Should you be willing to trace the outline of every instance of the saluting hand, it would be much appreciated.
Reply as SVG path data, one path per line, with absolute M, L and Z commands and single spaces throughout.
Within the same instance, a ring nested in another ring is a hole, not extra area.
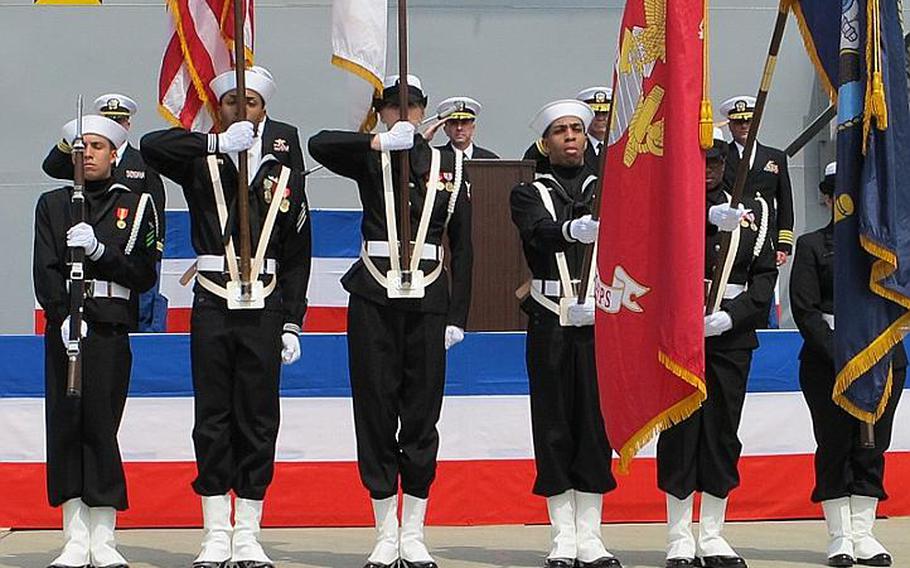
M 253 123 L 249 121 L 242 121 L 231 124 L 225 132 L 218 134 L 218 151 L 222 153 L 233 153 L 247 150 L 252 147 L 255 135 L 255 129 Z
M 286 332 L 282 334 L 282 349 L 281 353 L 282 363 L 285 365 L 289 365 L 297 361 L 301 355 L 301 349 L 299 339 L 296 333 Z

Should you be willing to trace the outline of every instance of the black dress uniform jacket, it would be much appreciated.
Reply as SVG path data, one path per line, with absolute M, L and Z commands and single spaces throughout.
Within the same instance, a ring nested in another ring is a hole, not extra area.
M 857 494 L 886 500 L 883 481 L 885 460 L 884 453 L 890 445 L 894 416 L 906 377 L 907 358 L 903 343 L 896 345 L 892 362 L 893 366 L 892 394 L 882 415 L 875 425 L 875 448 L 863 448 L 859 443 L 860 422 L 837 405 L 832 399 L 835 381 L 834 354 L 834 331 L 823 318 L 823 314 L 834 314 L 834 222 L 823 228 L 801 236 L 798 240 L 790 280 L 791 310 L 804 342 L 800 354 L 800 385 L 810 411 L 817 448 L 815 455 L 815 485 L 811 497 L 815 503 Z
M 278 285 L 276 290 L 266 298 L 266 309 L 282 309 L 286 326 L 301 326 L 307 307 L 306 295 L 311 265 L 311 238 L 303 178 L 290 143 L 285 147 L 278 142 L 279 137 L 296 135 L 296 128 L 268 119 L 262 138 L 262 154 L 260 166 L 250 186 L 250 211 L 252 247 L 254 254 L 269 205 L 264 195 L 265 187 L 277 181 L 282 165 L 292 169 L 288 184 L 289 211 L 279 213 L 265 255 L 278 261 Z M 195 133 L 178 128 L 150 133 L 143 137 L 141 147 L 146 161 L 166 176 L 181 185 L 190 211 L 192 243 L 197 255 L 225 255 L 224 238 L 218 216 L 207 160 L 210 151 L 215 149 L 214 135 Z M 239 253 L 236 207 L 237 167 L 229 155 L 218 153 L 217 158 L 224 192 L 229 211 L 228 226 L 233 229 L 235 251 Z M 213 302 L 224 304 L 224 300 L 213 295 L 197 283 L 194 291 L 197 295 L 210 296 Z M 207 275 L 220 286 L 225 284 L 227 275 Z M 266 275 L 264 285 L 270 283 Z
M 707 399 L 700 408 L 685 420 L 662 432 L 657 445 L 658 487 L 681 500 L 694 491 L 703 491 L 723 499 L 739 484 L 738 463 L 742 448 L 738 435 L 753 351 L 758 345 L 756 330 L 763 322 L 777 276 L 776 259 L 771 243 L 768 205 L 760 198 L 743 200 L 744 206 L 753 211 L 754 219 L 741 223 L 739 244 L 736 249 L 728 284 L 746 286 L 745 290 L 733 298 L 721 300 L 720 309 L 731 316 L 733 328 L 720 335 L 706 338 L 705 345 Z M 713 277 L 714 266 L 723 261 L 718 255 L 722 233 L 712 224 L 706 222 L 706 280 Z M 706 194 L 706 208 L 730 201 L 722 186 Z
M 436 198 L 426 240 L 429 244 L 442 245 L 443 233 L 447 231 L 451 255 L 451 296 L 447 277 L 442 276 L 427 288 L 423 299 L 393 300 L 400 309 L 448 315 L 448 324 L 465 328 L 470 301 L 473 252 L 471 237 L 471 218 L 470 185 L 465 177 L 447 227 L 450 192 L 440 191 Z M 371 149 L 372 134 L 337 131 L 322 131 L 310 139 L 308 144 L 310 156 L 333 172 L 356 181 L 363 209 L 362 235 L 363 241 L 387 241 L 387 234 L 380 153 Z M 415 136 L 415 146 L 410 150 L 411 210 L 411 240 L 415 238 L 426 194 L 431 158 L 430 146 L 421 136 Z M 347 291 L 381 305 L 388 305 L 392 302 L 387 296 L 387 290 L 372 277 L 361 259 L 343 276 L 342 283 Z M 453 177 L 455 168 L 454 153 L 441 152 L 440 176 Z M 398 182 L 392 184 L 395 195 L 396 220 L 401 217 Z M 375 265 L 384 274 L 389 268 L 389 259 L 375 258 Z M 393 179 L 398 180 L 399 161 L 395 152 L 391 156 Z M 434 262 L 422 260 L 419 268 L 427 273 L 435 267 Z
M 793 237 L 794 215 L 792 192 L 786 154 L 781 150 L 756 143 L 755 158 L 746 180 L 744 197 L 748 198 L 761 197 L 766 200 L 770 208 L 771 232 L 774 250 L 791 254 L 793 246 Z M 735 143 L 729 143 L 724 179 L 726 185 L 732 189 L 735 182 L 736 172 L 740 159 L 738 147 Z
M 607 438 L 600 408 L 596 370 L 593 326 L 561 327 L 557 315 L 529 296 L 522 304 L 522 309 L 529 314 L 526 355 L 530 392 L 532 429 L 537 476 L 533 488 L 535 494 L 547 497 L 558 495 L 570 489 L 591 493 L 605 494 L 617 486 L 611 471 L 612 450 Z M 567 223 L 590 212 L 596 180 L 591 163 L 586 160 L 585 165 L 579 168 L 548 167 L 554 174 L 539 174 L 536 180 L 547 187 L 553 202 L 556 221 L 547 210 L 536 187 L 531 184 L 519 184 L 510 194 L 512 218 L 519 231 L 527 263 L 534 279 L 559 281 L 555 252 L 565 252 L 571 278 L 580 280 L 586 246 L 569 237 Z
M 60 333 L 61 325 L 69 313 L 67 231 L 74 224 L 69 210 L 72 188 L 66 187 L 43 194 L 38 201 L 35 224 L 34 279 L 36 296 L 46 315 L 45 352 L 45 411 L 47 442 L 47 486 L 49 503 L 56 507 L 78 496 L 90 507 L 113 507 L 119 510 L 127 509 L 127 490 L 117 439 L 117 435 L 127 397 L 132 359 L 127 332 L 137 325 L 139 293 L 152 287 L 156 280 L 156 266 L 159 256 L 153 201 L 109 180 L 86 183 L 86 222 L 94 227 L 96 238 L 106 247 L 98 260 L 85 259 L 84 268 L 88 295 L 84 302 L 84 319 L 89 329 L 81 344 L 83 385 L 81 399 L 66 397 L 67 355 Z M 94 297 L 95 281 L 113 282 L 130 290 L 129 299 L 117 297 Z M 145 209 L 140 211 L 142 197 Z
M 489 150 L 474 144 L 471 159 L 499 159 L 500 156 Z M 454 153 L 454 149 L 450 140 L 449 142 L 444 145 L 438 146 L 436 148 L 441 150 L 445 150 Z
M 727 284 L 747 285 L 747 290 L 734 299 L 722 300 L 720 309 L 729 313 L 733 321 L 733 329 L 719 336 L 707 338 L 707 349 L 755 349 L 758 345 L 756 329 L 762 327 L 767 316 L 767 306 L 771 299 L 778 272 L 772 242 L 771 204 L 761 198 L 754 199 L 744 198 L 742 203 L 746 209 L 751 209 L 755 218 L 753 222 L 741 227 L 739 245 Z M 716 264 L 723 261 L 718 256 L 722 234 L 714 225 L 707 223 L 705 279 L 712 279 Z M 708 208 L 729 201 L 729 195 L 721 188 L 706 194 L 706 204 Z M 761 234 L 763 222 L 767 224 L 766 235 Z
M 157 217 L 153 200 L 149 201 L 141 219 L 135 219 L 141 195 L 112 180 L 100 182 L 88 182 L 86 186 L 86 222 L 93 226 L 97 239 L 105 245 L 105 251 L 98 260 L 84 259 L 85 280 L 111 281 L 133 290 L 129 300 L 113 298 L 86 298 L 84 305 L 84 318 L 87 323 L 119 324 L 133 330 L 137 325 L 138 294 L 152 287 L 157 279 L 155 265 L 159 257 Z M 69 314 L 69 295 L 67 281 L 69 274 L 66 234 L 73 223 L 70 210 L 71 186 L 44 193 L 39 199 L 36 211 L 34 258 L 34 277 L 36 296 L 45 313 L 49 330 L 53 324 L 57 327 Z M 126 224 L 117 227 L 120 215 Z

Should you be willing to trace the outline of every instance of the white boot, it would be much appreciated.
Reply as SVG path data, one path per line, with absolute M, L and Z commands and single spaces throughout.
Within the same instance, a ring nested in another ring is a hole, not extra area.
M 201 564 L 209 564 L 215 566 L 228 562 L 231 558 L 231 537 L 232 533 L 231 518 L 231 495 L 220 495 L 218 496 L 205 496 L 201 497 L 204 523 L 204 532 L 200 553 L 194 561 L 194 565 Z
M 844 566 L 852 566 L 855 557 L 852 536 L 852 530 L 850 501 L 848 497 L 823 501 L 822 506 L 829 536 L 827 555 L 829 559 L 829 565 Z
M 892 562 L 891 555 L 877 539 L 872 534 L 876 514 L 878 499 L 866 496 L 850 495 L 850 502 L 853 543 L 856 560 L 860 563 L 878 566 L 890 566 Z
M 399 556 L 399 535 L 398 510 L 398 498 L 396 494 L 385 499 L 379 500 L 373 499 L 372 503 L 377 534 L 376 543 L 372 552 L 368 558 L 368 563 L 379 566 L 392 566 L 397 563 Z
M 116 510 L 111 507 L 90 507 L 91 561 L 92 566 L 96 568 L 126 568 L 128 564 L 125 558 L 117 551 L 115 538 Z
M 692 518 L 694 499 L 694 492 L 682 500 L 678 499 L 670 494 L 666 494 L 668 535 L 667 546 L 667 559 L 695 559 L 696 543 L 692 528 Z
M 576 506 L 575 517 L 577 552 L 576 558 L 579 564 L 590 564 L 597 560 L 613 558 L 615 556 L 607 550 L 604 544 L 601 530 L 603 498 L 603 494 L 589 493 L 575 491 L 575 502 Z
M 400 544 L 400 557 L 407 565 L 430 565 L 435 566 L 435 562 L 429 553 L 424 542 L 424 523 L 428 499 L 421 499 L 404 493 L 403 497 Z
M 79 497 L 67 501 L 62 505 L 63 521 L 64 545 L 62 552 L 52 563 L 50 568 L 68 568 L 72 567 L 81 568 L 89 566 L 90 562 L 90 554 L 89 509 Z
M 697 554 L 699 558 L 712 557 L 738 557 L 738 555 L 726 541 L 721 534 L 723 530 L 727 500 L 716 497 L 708 493 L 703 493 L 701 502 L 699 534 L 697 542 Z
M 272 566 L 272 562 L 266 554 L 258 540 L 260 533 L 260 526 L 263 504 L 263 500 L 250 500 L 237 497 L 235 501 L 235 520 L 232 541 L 232 549 L 231 560 L 235 563 L 249 562 L 253 566 Z
M 547 498 L 547 505 L 551 526 L 551 539 L 553 544 L 547 559 L 562 559 L 573 561 L 577 558 L 577 552 L 576 513 L 575 490 L 569 490 L 558 495 Z

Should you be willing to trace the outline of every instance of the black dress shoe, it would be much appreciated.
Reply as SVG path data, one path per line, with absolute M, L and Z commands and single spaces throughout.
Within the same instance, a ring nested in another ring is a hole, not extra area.
M 234 565 L 237 568 L 275 568 L 275 565 L 271 562 L 255 561 L 248 560 L 244 561 L 235 562 Z
M 590 562 L 583 562 L 577 559 L 575 563 L 576 568 L 622 568 L 620 561 L 614 557 L 603 557 Z
M 853 557 L 847 554 L 838 554 L 827 558 L 827 565 L 833 567 L 849 567 L 853 566 L 855 562 Z
M 861 565 L 872 566 L 882 566 L 884 567 L 891 566 L 893 561 L 891 555 L 886 553 L 882 553 L 869 558 L 857 558 L 856 563 Z
M 399 566 L 402 568 L 438 568 L 438 565 L 434 561 L 424 562 L 419 562 L 409 561 L 402 559 L 399 562 Z
M 700 558 L 701 564 L 704 568 L 746 568 L 747 564 L 743 558 L 738 556 L 705 556 Z
M 672 558 L 666 560 L 665 568 L 688 568 L 695 567 L 696 563 L 694 558 Z
M 92 568 L 129 568 L 129 564 L 119 563 L 118 564 L 114 564 L 98 567 L 92 565 Z
M 545 568 L 575 568 L 575 559 L 555 558 L 551 559 L 547 558 L 544 564 Z
M 224 561 L 207 561 L 195 562 L 192 564 L 192 568 L 227 568 L 229 564 L 229 559 Z
M 367 562 L 363 568 L 398 568 L 400 561 L 396 559 L 392 563 L 388 564 L 384 564 L 375 562 Z
M 59 564 L 52 564 L 47 567 L 48 568 L 92 568 L 91 565 L 76 566 L 72 566 Z

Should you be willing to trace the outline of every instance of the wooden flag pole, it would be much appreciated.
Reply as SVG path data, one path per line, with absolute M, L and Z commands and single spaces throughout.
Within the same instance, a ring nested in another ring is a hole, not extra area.
M 788 16 L 790 0 L 780 0 L 776 22 L 771 41 L 755 106 L 753 117 L 741 159 L 738 165 L 730 206 L 736 209 L 742 198 L 746 180 L 750 167 L 751 156 L 755 147 L 757 136 L 766 104 Z M 723 232 L 721 238 L 721 247 L 718 254 L 718 262 L 715 266 L 706 304 L 705 313 L 709 315 L 714 312 L 718 296 L 727 285 L 724 269 L 727 257 L 730 253 L 731 237 L 731 232 Z
M 410 175 L 409 150 L 401 150 L 399 154 L 399 201 L 400 205 L 399 236 L 401 244 L 401 274 L 403 286 L 409 286 L 411 282 L 410 266 L 411 262 Z M 400 121 L 409 121 L 408 54 L 407 0 L 398 0 L 398 40 L 399 62 L 399 99 Z M 435 184 L 435 179 L 429 181 Z
M 247 150 L 239 152 L 238 159 L 238 183 L 237 196 L 240 248 L 241 299 L 248 302 L 251 297 L 251 242 L 249 200 L 248 167 Z M 237 121 L 247 121 L 245 75 L 246 65 L 244 27 L 245 5 L 244 0 L 234 0 L 234 51 L 236 82 Z
M 603 146 L 598 159 L 598 174 L 592 204 L 592 211 L 591 215 L 593 220 L 599 220 L 600 205 L 604 182 L 610 134 L 612 129 L 615 104 L 615 97 L 610 106 L 607 118 L 607 130 Z M 584 304 L 588 295 L 589 276 L 594 259 L 594 244 L 585 245 L 579 289 L 577 299 L 577 304 Z M 614 79 L 614 94 L 616 85 Z

